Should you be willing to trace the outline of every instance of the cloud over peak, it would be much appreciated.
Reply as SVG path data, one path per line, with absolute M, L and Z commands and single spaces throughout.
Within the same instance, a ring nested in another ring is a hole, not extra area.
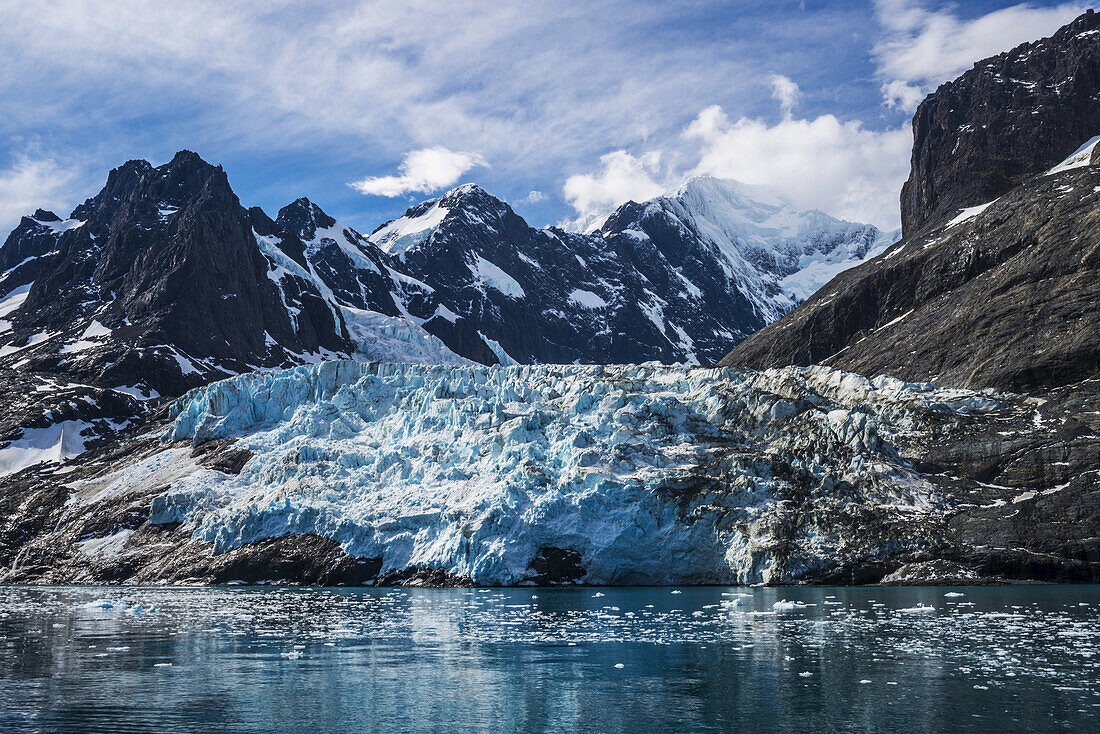
M 9 167 L 0 171 L 0 241 L 18 222 L 20 217 L 38 208 L 55 209 L 63 218 L 76 198 L 78 186 L 78 177 L 73 169 L 49 157 L 36 157 L 21 153 Z
M 934 10 L 919 0 L 875 0 L 875 16 L 882 31 L 872 50 L 878 69 L 884 106 L 905 111 L 912 111 L 925 96 L 941 83 L 955 78 L 977 61 L 1010 49 L 1022 43 L 1050 35 L 1085 10 L 1085 5 L 1074 2 L 1045 7 L 1024 3 L 996 10 L 972 19 L 960 18 L 952 8 Z
M 399 174 L 365 178 L 348 184 L 354 189 L 364 194 L 391 197 L 412 193 L 431 193 L 450 186 L 458 181 L 463 174 L 475 167 L 487 167 L 488 163 L 478 153 L 454 151 L 438 146 L 413 151 L 407 154 L 399 166 Z
M 873 223 L 888 230 L 899 225 L 898 194 L 908 172 L 911 133 L 906 126 L 880 131 L 867 129 L 859 121 L 842 121 L 830 113 L 811 119 L 794 119 L 789 108 L 791 95 L 776 94 L 785 116 L 776 124 L 745 116 L 732 121 L 721 106 L 714 105 L 702 110 L 681 134 L 682 147 L 673 152 L 651 151 L 635 156 L 623 149 L 601 156 L 597 172 L 569 176 L 562 191 L 578 217 L 571 227 L 584 230 L 627 200 L 643 201 L 673 190 L 688 178 L 706 175 L 766 186 L 783 194 L 795 207 L 820 210 L 853 221 Z M 684 165 L 675 167 L 665 161 L 680 160 Z

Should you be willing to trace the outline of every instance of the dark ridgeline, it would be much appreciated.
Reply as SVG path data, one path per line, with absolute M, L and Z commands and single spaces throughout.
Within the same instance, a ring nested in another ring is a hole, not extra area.
M 29 287 L 24 303 L 6 317 L 12 326 L 0 335 L 0 367 L 76 380 L 97 387 L 139 386 L 168 396 L 240 372 L 370 353 L 372 333 L 354 328 L 362 310 L 402 318 L 440 339 L 454 354 L 489 365 L 508 358 L 524 363 L 716 362 L 737 342 L 788 310 L 794 303 L 777 282 L 798 269 L 801 254 L 863 256 L 885 236 L 874 227 L 757 203 L 740 194 L 722 206 L 743 207 L 754 217 L 778 213 L 799 218 L 798 236 L 776 235 L 773 249 L 738 242 L 741 270 L 731 270 L 729 257 L 707 234 L 683 196 L 705 197 L 718 183 L 696 182 L 697 191 L 622 206 L 594 234 L 532 228 L 504 202 L 471 183 L 411 208 L 393 225 L 399 227 L 434 210 L 439 215 L 422 242 L 392 254 L 332 218 L 307 199 L 298 199 L 271 218 L 258 208 L 244 209 L 221 170 L 186 150 L 161 167 L 134 160 L 112 171 L 103 190 L 64 219 L 41 210 L 23 220 L 0 249 L 0 293 L 7 295 Z

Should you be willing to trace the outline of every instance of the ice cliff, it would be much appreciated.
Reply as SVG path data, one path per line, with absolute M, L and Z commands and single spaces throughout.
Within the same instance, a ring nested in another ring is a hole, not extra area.
M 350 556 L 380 561 L 380 574 L 430 570 L 481 584 L 548 582 L 635 584 L 778 582 L 816 569 L 923 544 L 922 525 L 910 520 L 935 510 L 941 498 L 896 452 L 916 427 L 998 409 L 989 395 L 862 377 L 819 367 L 753 371 L 645 366 L 438 367 L 337 361 L 227 379 L 192 391 L 173 404 L 163 450 L 78 490 L 86 502 L 125 496 L 141 487 L 168 487 L 153 497 L 151 524 L 179 523 L 218 554 L 269 538 L 303 533 L 333 540 Z M 202 467 L 189 446 L 230 438 L 251 457 L 237 475 Z

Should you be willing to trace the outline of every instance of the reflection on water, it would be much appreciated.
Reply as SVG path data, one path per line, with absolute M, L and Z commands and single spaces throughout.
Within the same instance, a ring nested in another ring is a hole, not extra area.
M 1096 732 L 1100 712 L 1100 587 L 1029 587 L 944 589 L 417 589 L 343 590 L 0 587 L 0 731 L 439 731 L 724 731 L 749 727 L 761 731 L 1012 731 L 1073 727 Z M 784 599 L 806 604 L 791 609 L 773 606 Z

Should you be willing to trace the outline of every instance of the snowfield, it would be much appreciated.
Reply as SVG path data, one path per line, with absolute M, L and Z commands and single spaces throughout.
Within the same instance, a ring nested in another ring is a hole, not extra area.
M 820 367 L 753 371 L 659 366 L 422 366 L 338 361 L 230 378 L 193 391 L 174 403 L 164 450 L 92 483 L 74 485 L 81 502 L 101 501 L 150 487 L 167 487 L 153 499 L 151 523 L 179 522 L 218 554 L 258 540 L 290 534 L 313 534 L 334 540 L 351 556 L 382 560 L 382 573 L 429 568 L 481 584 L 533 583 L 539 558 L 562 554 L 577 561 L 574 575 L 553 581 L 610 584 L 740 583 L 776 582 L 849 556 L 862 557 L 922 541 L 901 530 L 878 536 L 849 527 L 873 515 L 879 528 L 929 512 L 940 502 L 931 486 L 899 460 L 894 446 L 920 423 L 995 410 L 999 403 L 984 394 L 942 390 L 881 377 L 873 380 Z M 190 445 L 229 438 L 253 454 L 237 476 L 203 467 L 191 455 Z M 815 516 L 791 522 L 800 497 L 813 502 Z

